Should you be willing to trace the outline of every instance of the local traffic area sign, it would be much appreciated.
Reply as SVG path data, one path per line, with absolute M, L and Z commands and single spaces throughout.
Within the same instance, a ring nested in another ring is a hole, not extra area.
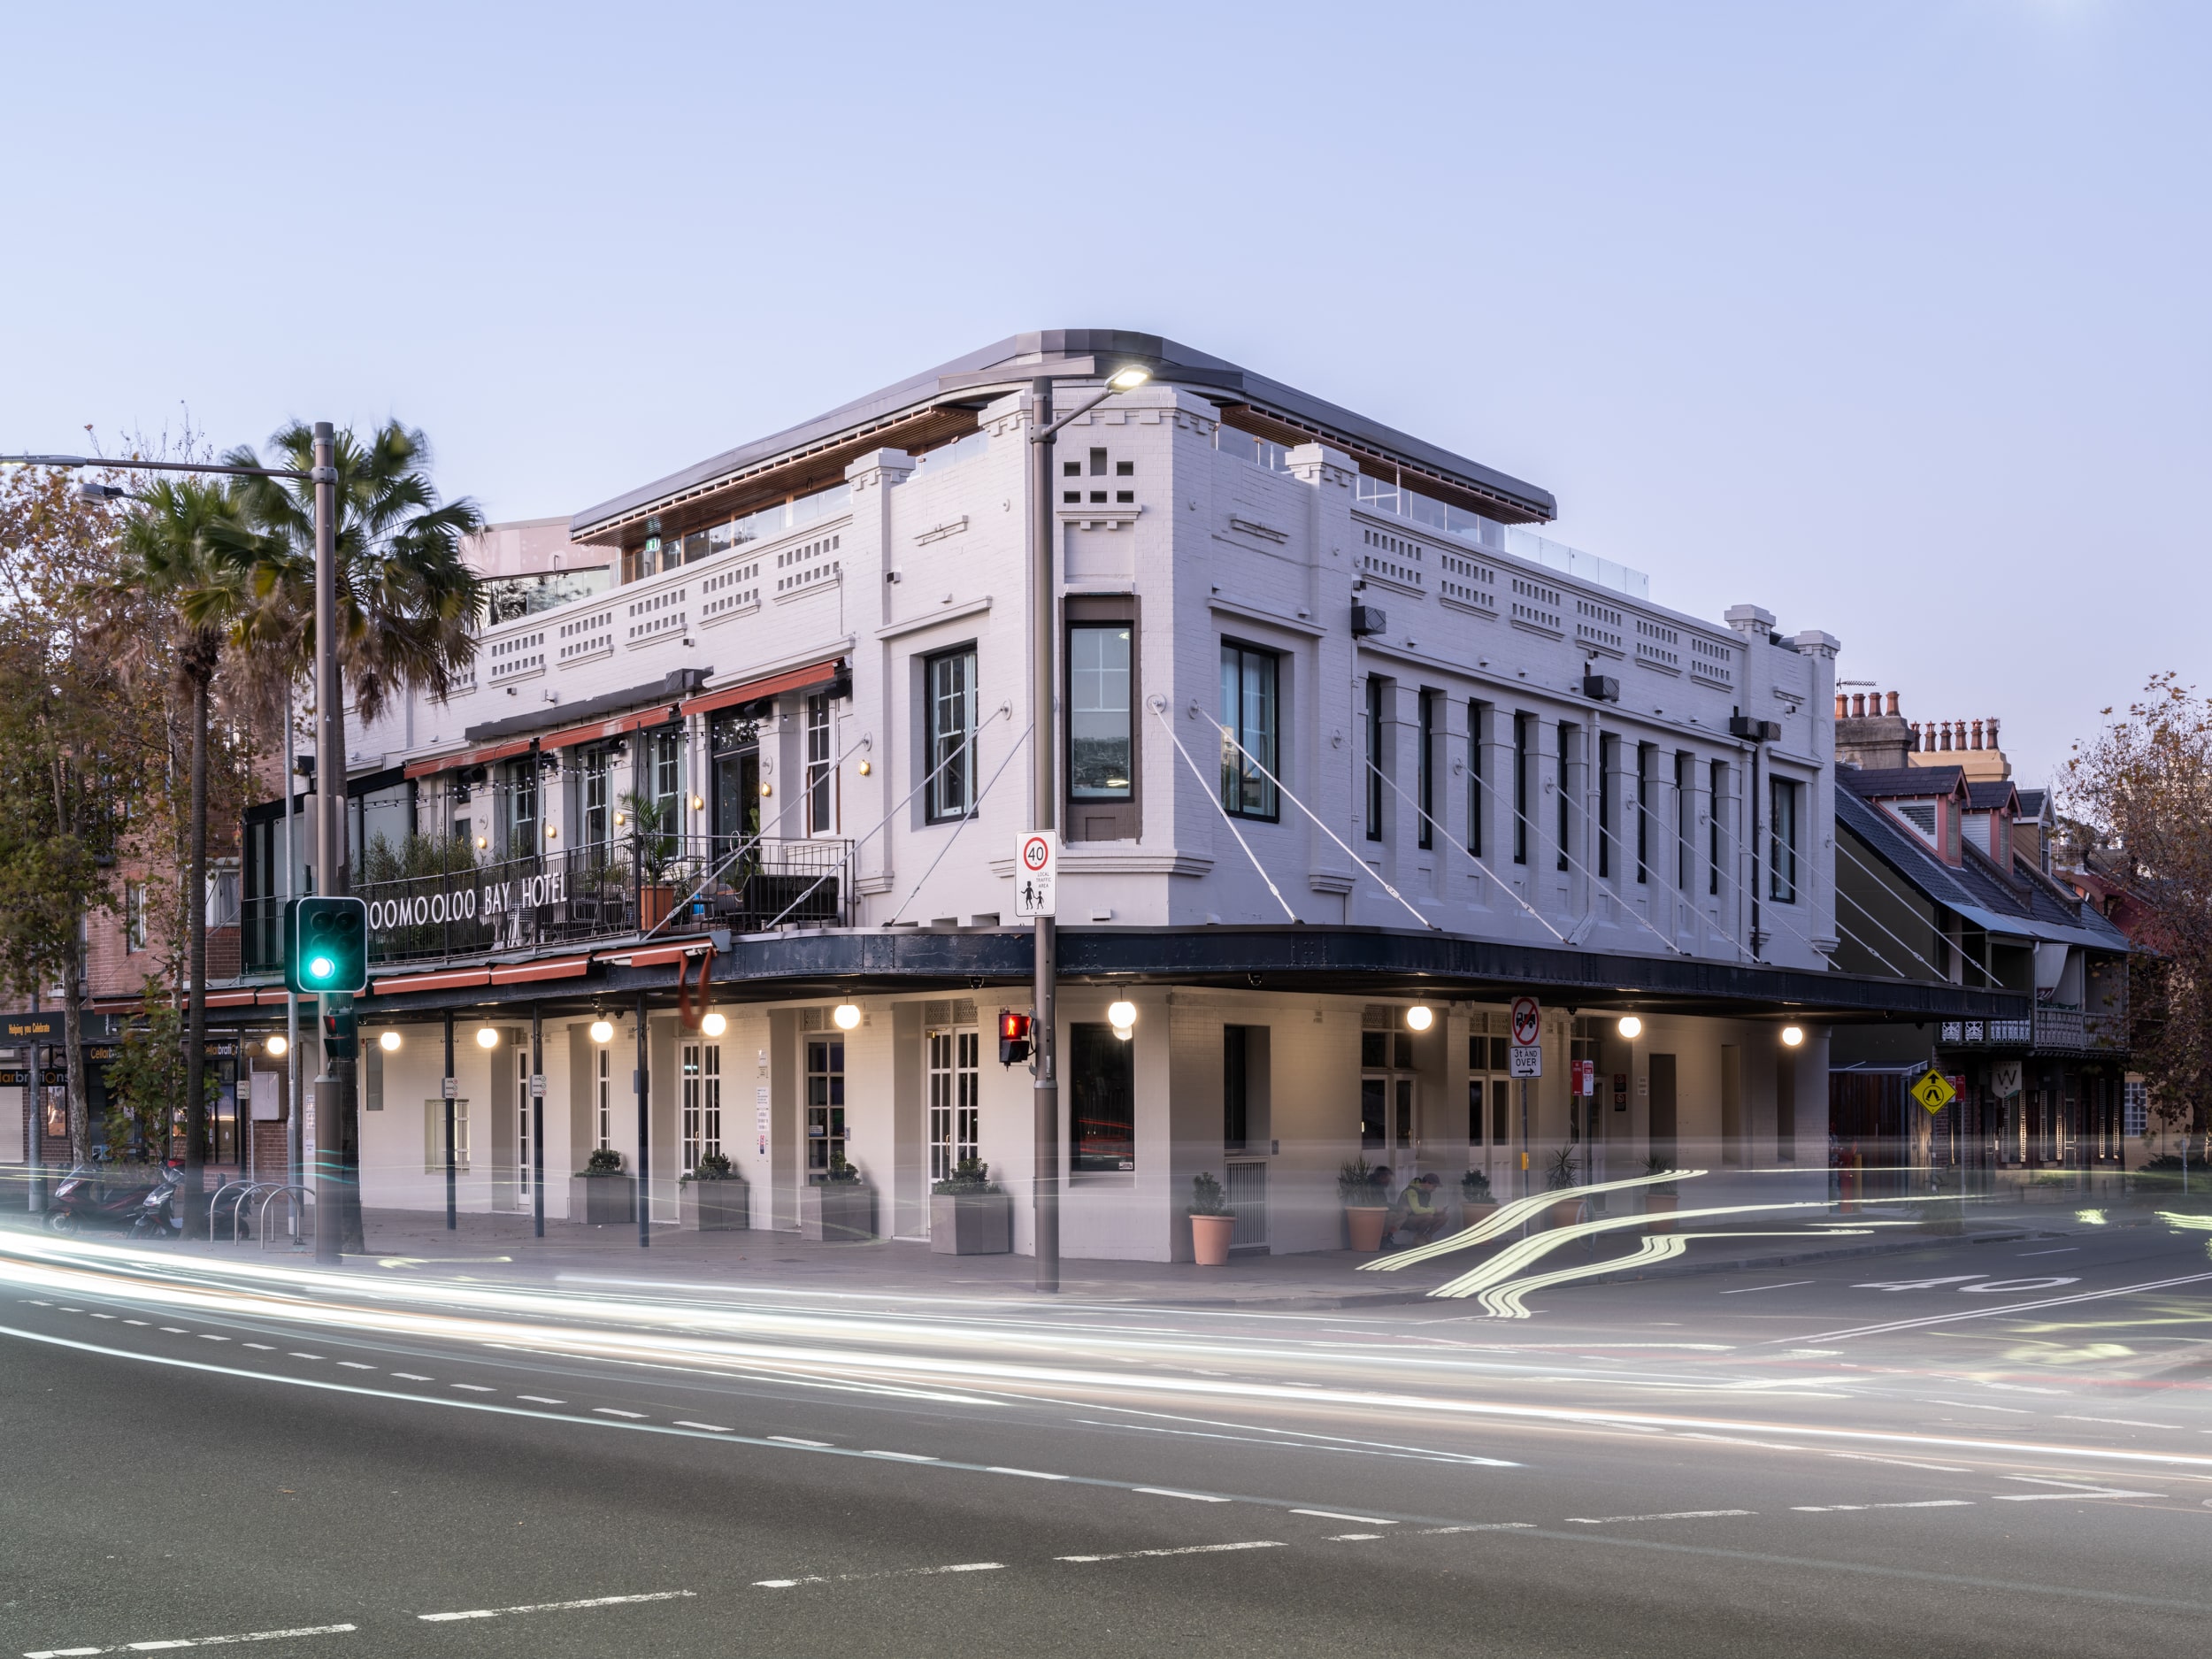
M 1056 884 L 1057 836 L 1054 831 L 1025 832 L 1018 841 L 1015 875 L 1017 885 L 1016 916 L 1024 918 L 1056 917 Z

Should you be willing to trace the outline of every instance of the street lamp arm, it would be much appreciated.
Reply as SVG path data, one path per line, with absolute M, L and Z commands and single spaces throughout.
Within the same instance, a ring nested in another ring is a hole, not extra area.
M 65 469 L 104 468 L 124 471 L 154 470 L 173 472 L 269 477 L 317 482 L 311 472 L 209 464 L 129 460 L 115 457 L 92 457 L 28 454 L 0 457 L 0 465 L 43 466 Z

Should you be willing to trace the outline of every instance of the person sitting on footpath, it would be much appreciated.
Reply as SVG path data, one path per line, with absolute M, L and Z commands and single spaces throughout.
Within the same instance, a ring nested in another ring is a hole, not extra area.
M 1394 1244 L 1408 1246 L 1432 1241 L 1443 1231 L 1446 1217 L 1434 1198 L 1440 1179 L 1433 1171 L 1414 1176 L 1400 1195 L 1388 1217 L 1386 1238 Z

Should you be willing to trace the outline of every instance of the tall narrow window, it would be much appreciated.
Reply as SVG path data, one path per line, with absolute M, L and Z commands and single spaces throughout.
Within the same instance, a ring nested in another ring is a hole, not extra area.
M 1225 1150 L 1240 1151 L 1246 1148 L 1248 1131 L 1248 1027 L 1228 1024 L 1224 1026 L 1224 1143 Z
M 1637 749 L 1635 803 L 1637 818 L 1637 858 L 1636 879 L 1639 883 L 1647 883 L 1649 879 L 1649 860 L 1650 800 L 1652 790 L 1652 771 L 1655 762 L 1655 746 L 1640 742 Z
M 594 1130 L 595 1148 L 603 1149 L 611 1148 L 613 1110 L 611 1052 L 607 1045 L 598 1045 L 596 1048 L 595 1113 Z
M 588 750 L 582 758 L 578 788 L 584 845 L 603 859 L 611 832 L 611 763 L 610 749 L 603 745 Z
M 1274 821 L 1279 810 L 1275 779 L 1279 778 L 1279 657 L 1275 653 L 1224 641 L 1221 647 L 1220 672 L 1222 746 L 1222 804 L 1231 815 Z
M 1557 727 L 1556 844 L 1556 869 L 1563 873 L 1570 870 L 1571 834 L 1571 799 L 1573 793 L 1570 787 L 1578 728 L 1563 722 Z
M 925 662 L 927 734 L 925 772 L 931 777 L 926 795 L 928 819 L 937 821 L 964 817 L 974 808 L 974 743 L 977 723 L 977 657 L 972 647 L 933 656 Z
M 1070 1089 L 1070 1171 L 1074 1174 L 1134 1171 L 1134 1130 L 1133 1041 L 1121 1041 L 1108 1024 L 1076 1023 L 1070 1026 L 1070 1056 L 1065 1070 Z
M 978 1156 L 979 1087 L 979 1031 L 974 1027 L 930 1028 L 926 1033 L 928 1075 L 930 1179 L 933 1181 L 950 1179 L 960 1162 Z
M 1132 628 L 1127 622 L 1078 623 L 1069 626 L 1067 762 L 1071 798 L 1079 801 L 1128 801 L 1133 793 L 1132 666 Z
M 1686 895 L 1690 892 L 1694 816 L 1694 758 L 1688 751 L 1678 751 L 1675 757 L 1674 804 L 1677 850 L 1675 880 L 1676 891 Z
M 538 757 L 534 754 L 508 764 L 505 787 L 504 856 L 510 859 L 532 858 L 540 851 Z
M 845 1095 L 844 1041 L 842 1036 L 810 1037 L 806 1043 L 805 1064 L 807 1167 L 811 1175 L 821 1175 L 844 1161 L 847 1141 Z
M 1485 718 L 1488 705 L 1471 700 L 1468 706 L 1468 749 L 1469 786 L 1468 813 L 1468 850 L 1478 858 L 1485 856 L 1484 827 L 1486 814 L 1483 762 Z
M 1709 764 L 1709 794 L 1708 803 L 1709 845 L 1709 894 L 1719 895 L 1723 850 L 1722 816 L 1727 778 L 1726 763 L 1715 761 Z
M 1418 714 L 1417 796 L 1420 810 L 1417 843 L 1421 849 L 1431 849 L 1434 846 L 1433 818 L 1436 804 L 1433 783 L 1437 711 L 1442 694 L 1424 688 L 1418 695 Z
M 1798 895 L 1799 811 L 1801 785 L 1781 778 L 1770 778 L 1770 897 L 1777 902 L 1795 903 Z
M 1530 820 L 1530 772 L 1532 758 L 1533 716 L 1517 712 L 1514 717 L 1514 771 L 1513 787 L 1515 813 L 1513 862 L 1525 865 L 1529 861 Z
M 826 694 L 808 696 L 806 706 L 806 787 L 808 830 L 810 834 L 830 833 L 834 828 L 833 775 L 832 767 L 830 698 Z
M 1601 879 L 1611 879 L 1614 863 L 1612 853 L 1616 826 L 1615 777 L 1617 769 L 1618 739 L 1606 735 L 1600 740 L 1598 758 L 1599 774 L 1598 872 Z
M 1364 745 L 1365 766 L 1365 836 L 1370 841 L 1382 841 L 1383 784 L 1386 681 L 1371 675 L 1366 681 L 1366 695 Z
M 146 950 L 148 943 L 148 927 L 145 883 L 134 880 L 124 883 L 124 937 L 127 954 Z

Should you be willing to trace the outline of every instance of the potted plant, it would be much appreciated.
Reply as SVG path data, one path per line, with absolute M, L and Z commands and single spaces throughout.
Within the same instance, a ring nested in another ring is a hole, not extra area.
M 571 1181 L 570 1219 L 589 1225 L 629 1224 L 635 1220 L 635 1179 L 626 1172 L 624 1156 L 614 1148 L 602 1148 L 591 1151 L 584 1169 L 575 1173 Z
M 1577 1187 L 1579 1179 L 1579 1170 L 1571 1147 L 1563 1146 L 1553 1154 L 1547 1179 L 1547 1190 L 1555 1192 L 1568 1192 Z M 1578 1196 L 1562 1198 L 1551 1207 L 1550 1219 L 1552 1226 L 1562 1227 L 1573 1225 L 1583 1202 Z
M 930 1200 L 930 1248 L 933 1253 L 961 1255 L 1006 1254 L 1011 1251 L 1011 1198 L 988 1176 L 988 1164 L 975 1157 L 961 1158 L 949 1177 L 933 1184 Z
M 1194 1262 L 1201 1266 L 1220 1266 L 1227 1262 L 1235 1220 L 1221 1186 L 1210 1172 L 1202 1172 L 1193 1179 L 1193 1200 L 1187 1209 L 1191 1226 Z
M 673 904 L 674 889 L 666 878 L 678 849 L 674 831 L 675 809 L 633 792 L 626 793 L 618 803 L 631 822 L 630 839 L 638 881 L 639 929 L 650 932 L 665 918 Z
M 841 1152 L 833 1151 L 828 1168 L 800 1190 L 801 1235 L 809 1240 L 846 1241 L 871 1240 L 874 1237 L 874 1192 L 857 1167 L 846 1161 Z
M 1494 1213 L 1499 1206 L 1485 1171 L 1471 1168 L 1462 1177 L 1461 1187 L 1464 1225 L 1471 1228 Z
M 1379 1252 L 1389 1207 L 1390 1171 L 1386 1166 L 1368 1164 L 1363 1154 L 1340 1165 L 1338 1184 L 1340 1202 L 1343 1207 L 1349 1249 L 1357 1252 Z
M 694 1170 L 680 1180 L 680 1210 L 682 1225 L 702 1231 L 748 1230 L 749 1226 L 749 1188 L 729 1158 L 718 1151 L 702 1156 Z
M 1665 1180 L 1646 1189 L 1645 1210 L 1647 1217 L 1666 1217 L 1663 1219 L 1647 1219 L 1644 1229 L 1647 1233 L 1672 1232 L 1676 1226 L 1672 1217 L 1678 1202 L 1677 1185 L 1671 1180 Z M 1647 1160 L 1645 1170 L 1647 1175 L 1655 1176 L 1668 1173 L 1671 1167 L 1667 1161 L 1655 1156 Z

